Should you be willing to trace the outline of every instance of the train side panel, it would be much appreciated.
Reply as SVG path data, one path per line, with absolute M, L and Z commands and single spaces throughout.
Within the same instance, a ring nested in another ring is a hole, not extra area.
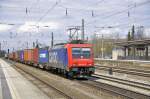
M 33 49 L 29 49 L 28 52 L 28 62 L 29 64 L 33 63 Z
M 13 60 L 13 53 L 9 53 L 9 57 L 8 55 L 9 59 Z
M 20 62 L 20 58 L 21 60 L 20 55 L 21 51 L 19 51 L 21 50 L 17 51 L 17 57 L 18 55 L 17 60 L 19 62 Z
M 16 55 L 14 51 L 12 54 L 12 60 L 15 60 L 16 56 L 14 55 Z
M 39 56 L 38 49 L 39 48 L 35 48 L 34 50 L 33 48 L 33 62 L 34 64 L 38 64 L 39 57 L 38 59 Z
M 24 51 L 24 62 L 26 63 L 28 60 L 28 50 L 26 48 Z
M 20 51 L 16 51 L 16 61 L 18 61 L 19 63 L 20 59 L 20 52 L 22 51 L 18 50 Z
M 39 49 L 38 52 L 38 60 L 39 64 L 45 64 L 49 62 L 49 54 L 48 49 Z
M 24 51 L 24 61 L 29 64 L 33 62 L 33 50 L 31 49 L 27 49 L 25 50 Z
M 54 49 L 50 50 L 49 55 L 49 62 L 50 66 L 60 69 L 66 70 L 65 69 L 67 68 L 68 64 L 68 60 L 67 49 L 63 48 L 58 48 L 60 49 Z
M 24 50 L 20 51 L 20 60 L 19 58 L 20 62 L 22 62 L 24 61 L 24 51 L 22 51 Z
M 17 61 L 18 57 L 18 52 L 14 52 L 14 60 Z

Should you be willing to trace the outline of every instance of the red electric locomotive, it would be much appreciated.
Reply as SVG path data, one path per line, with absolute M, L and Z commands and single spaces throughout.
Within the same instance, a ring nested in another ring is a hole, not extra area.
M 94 71 L 94 61 L 93 54 L 92 45 L 90 44 L 66 44 L 65 46 L 68 50 L 68 68 L 70 72 L 69 73 L 73 76 L 80 77 L 91 76 L 92 73 L 93 75 Z
M 89 76 L 94 73 L 95 70 L 94 65 L 94 59 L 93 55 L 92 44 L 88 44 L 82 43 L 84 44 L 80 44 L 74 43 L 76 44 L 70 43 L 66 43 L 68 44 L 61 44 L 54 46 L 51 50 L 50 48 L 49 55 L 49 68 L 54 69 L 59 72 L 61 71 L 62 72 L 68 77 L 75 78 L 81 77 L 85 78 Z

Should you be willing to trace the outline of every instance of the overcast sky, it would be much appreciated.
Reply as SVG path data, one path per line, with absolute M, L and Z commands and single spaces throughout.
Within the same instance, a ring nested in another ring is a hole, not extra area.
M 114 36 L 118 34 L 121 37 L 125 37 L 128 31 L 133 24 L 137 27 L 143 25 L 147 34 L 150 33 L 150 0 L 0 0 L 0 40 L 3 49 L 7 49 L 8 47 L 12 49 L 13 47 L 16 49 L 26 48 L 27 44 L 26 42 L 29 42 L 29 47 L 32 47 L 32 42 L 37 40 L 46 45 L 50 45 L 51 36 L 50 33 L 54 31 L 55 42 L 63 42 L 68 40 L 68 35 L 66 31 L 68 26 L 77 26 L 81 25 L 81 20 L 84 19 L 85 21 L 85 33 L 90 39 L 95 32 L 101 34 Z M 114 28 L 106 28 L 110 26 Z M 66 8 L 68 13 L 66 14 Z M 39 30 L 37 27 L 39 24 Z M 43 27 L 48 26 L 50 27 Z M 100 27 L 105 27 L 103 28 Z

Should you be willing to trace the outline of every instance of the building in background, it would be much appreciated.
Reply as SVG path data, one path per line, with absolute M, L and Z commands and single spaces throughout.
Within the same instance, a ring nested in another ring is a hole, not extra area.
M 124 56 L 118 56 L 118 59 L 122 59 L 135 60 L 150 60 L 150 39 L 145 39 L 141 40 L 135 40 L 123 42 L 117 42 L 116 45 L 121 48 L 123 48 Z
M 121 48 L 113 48 L 112 53 L 112 59 L 115 60 L 119 59 L 125 56 L 124 53 L 125 55 L 124 50 L 124 49 L 120 47 Z

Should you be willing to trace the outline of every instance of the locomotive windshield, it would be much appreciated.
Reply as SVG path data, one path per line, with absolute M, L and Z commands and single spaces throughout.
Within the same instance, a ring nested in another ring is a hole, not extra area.
M 77 58 L 80 59 L 78 58 L 83 59 L 81 58 L 86 59 L 87 59 L 91 57 L 91 49 L 89 48 L 72 48 L 72 56 L 73 58 Z

